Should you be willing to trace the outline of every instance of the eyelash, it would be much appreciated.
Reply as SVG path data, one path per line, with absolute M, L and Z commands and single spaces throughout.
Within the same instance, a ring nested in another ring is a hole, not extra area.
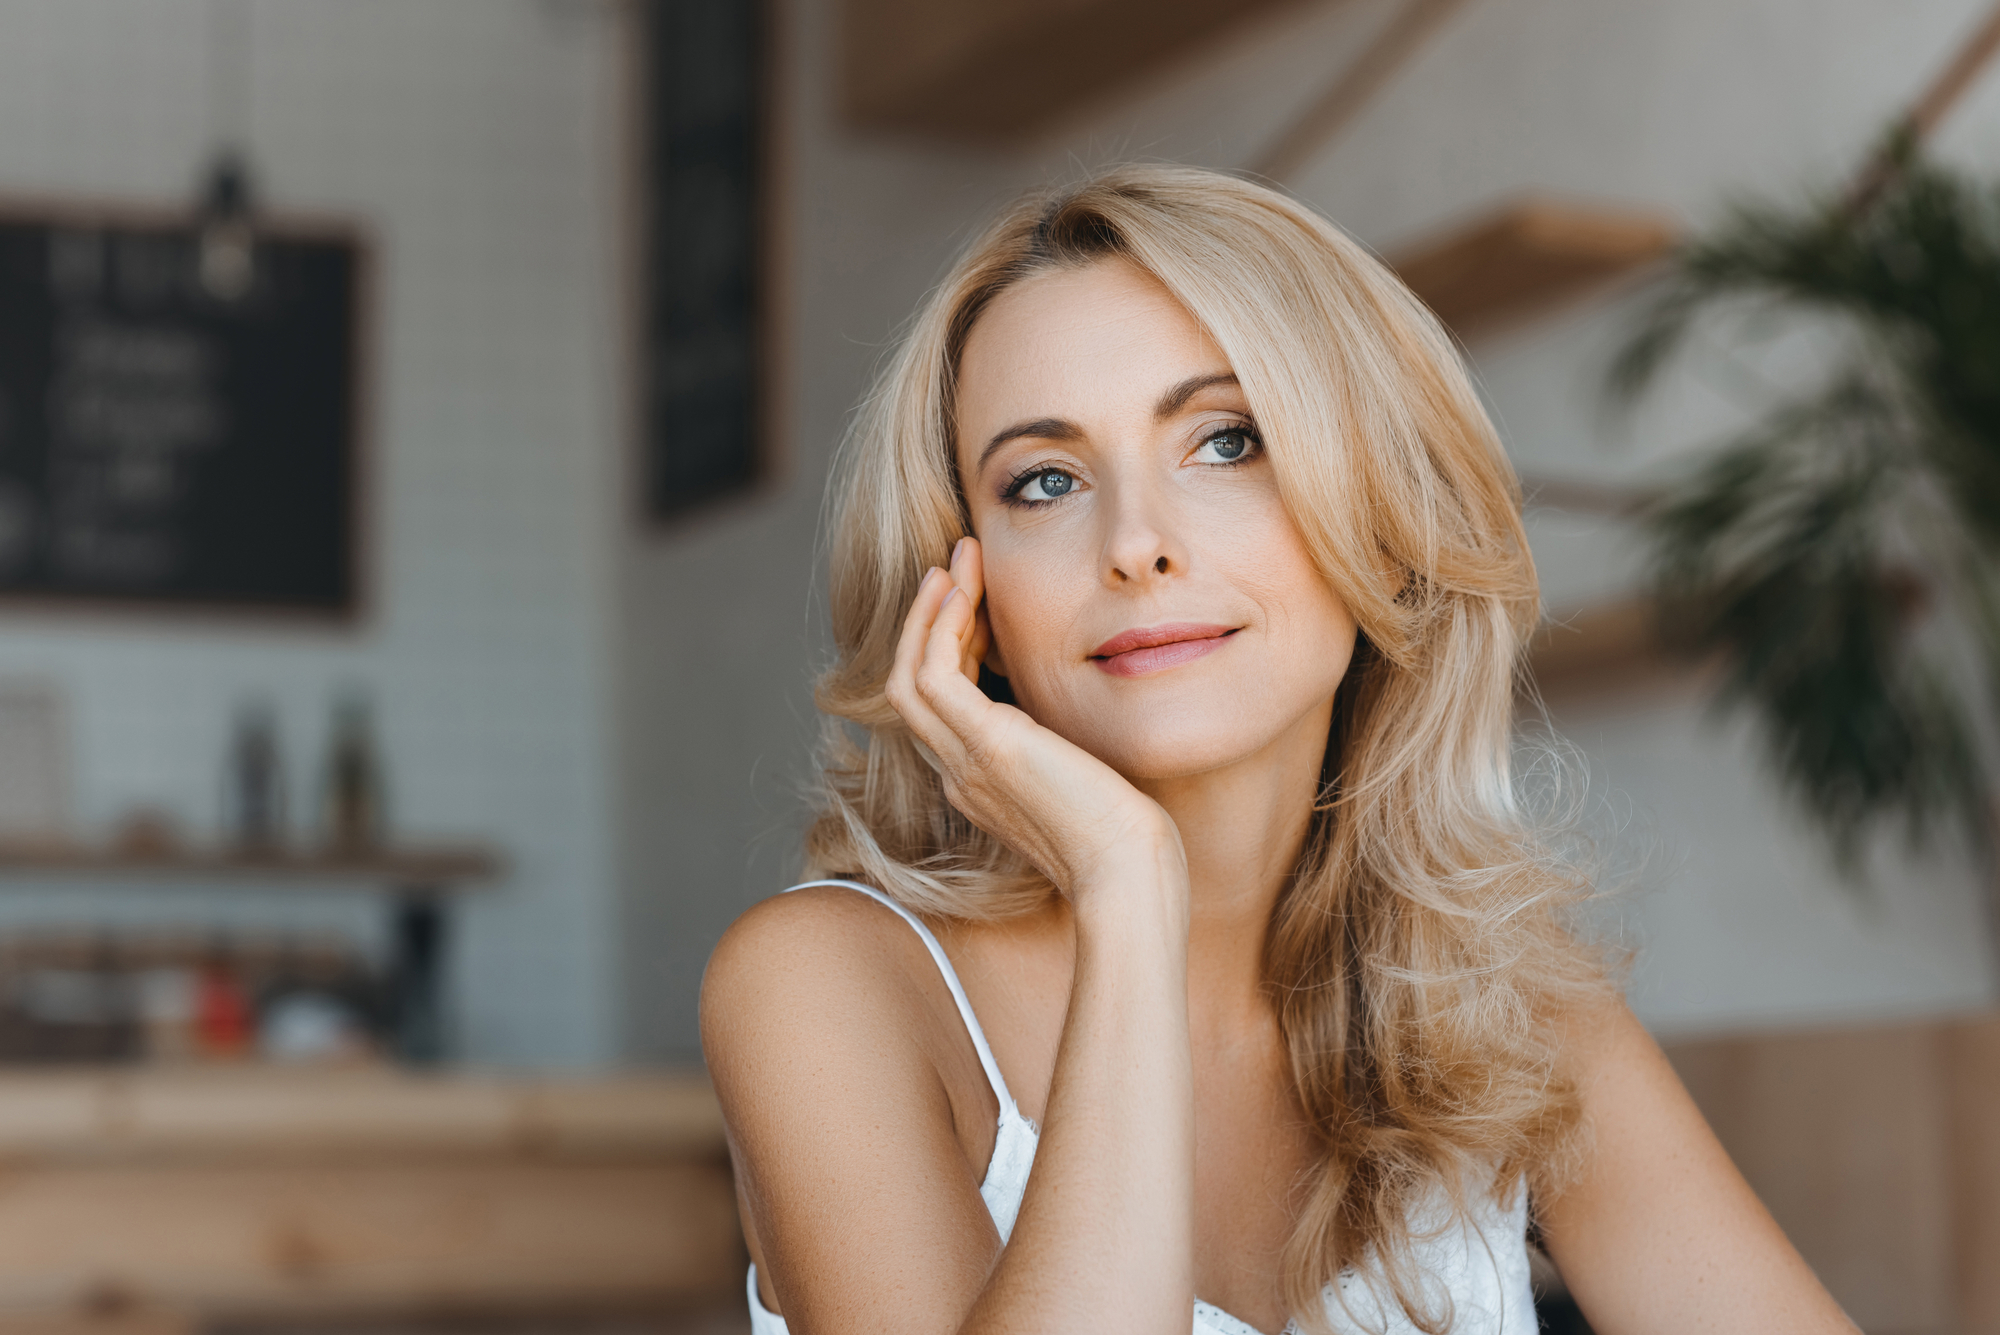
M 1037 478 L 1050 473 L 1070 474 L 1070 470 L 1051 463 L 1036 463 L 1019 472 L 1010 475 L 1010 481 L 1002 490 L 1000 498 L 1004 504 L 1023 509 L 1039 509 L 1058 503 L 1061 497 L 1037 500 L 1020 498 L 1020 493 Z M 1203 465 L 1216 468 L 1234 468 L 1258 456 L 1263 446 L 1261 435 L 1255 425 L 1245 421 L 1219 425 L 1202 435 L 1196 443 L 1196 449 L 1225 434 L 1243 434 L 1251 445 L 1239 458 Z
M 1255 425 L 1245 420 L 1235 423 L 1219 425 L 1203 434 L 1197 442 L 1196 448 L 1211 442 L 1219 436 L 1230 434 L 1240 434 L 1247 438 L 1248 446 L 1239 457 L 1207 465 L 1211 467 L 1235 467 L 1256 457 L 1263 447 L 1261 435 Z
M 1050 473 L 1067 473 L 1067 470 L 1053 464 L 1033 464 L 1022 472 L 1011 474 L 1009 483 L 1002 489 L 1001 498 L 1004 504 L 1025 509 L 1039 509 L 1056 503 L 1059 498 L 1049 499 L 1021 499 L 1020 494 L 1028 485 L 1038 478 Z

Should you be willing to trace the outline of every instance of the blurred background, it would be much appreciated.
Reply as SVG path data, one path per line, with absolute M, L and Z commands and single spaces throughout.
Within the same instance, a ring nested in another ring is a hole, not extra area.
M 1775 438 L 1833 457 L 1803 398 L 1871 385 L 1867 459 L 1955 459 L 1933 437 L 2000 449 L 2000 432 L 1923 376 L 1961 347 L 1967 384 L 1998 359 L 2000 76 L 1981 79 L 2000 34 L 1988 0 L 0 0 L 0 1324 L 46 1331 L 495 1328 L 743 1331 L 741 1250 L 718 1118 L 701 1076 L 695 1006 L 703 961 L 730 920 L 790 880 L 815 727 L 809 681 L 827 652 L 817 548 L 829 458 L 874 365 L 956 248 L 1015 192 L 1133 156 L 1260 172 L 1324 211 L 1391 262 L 1460 336 L 1524 482 L 1549 613 L 1524 730 L 1571 749 L 1572 802 L 1608 864 L 1604 930 L 1633 950 L 1630 994 L 1755 1185 L 1855 1319 L 1869 1332 L 2000 1331 L 2000 1041 L 1986 766 L 1995 732 L 1979 600 L 1991 551 L 1968 501 L 1963 542 L 1928 545 L 1975 482 L 1945 466 L 1844 470 L 1841 511 L 1815 468 L 1773 465 Z M 1617 358 L 1675 299 L 1706 312 L 1637 395 L 1614 386 Z M 1548 1275 L 1547 1321 L 1583 1329 Z M 1865 511 L 1893 492 L 1943 508 Z

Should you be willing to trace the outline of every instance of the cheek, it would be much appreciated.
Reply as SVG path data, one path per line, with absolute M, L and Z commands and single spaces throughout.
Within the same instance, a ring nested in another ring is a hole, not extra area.
M 1292 622 L 1285 637 L 1293 651 L 1291 669 L 1302 693 L 1313 696 L 1333 694 L 1346 674 L 1357 643 L 1357 627 L 1351 614 L 1335 593 L 1315 572 L 1309 587 L 1303 587 L 1282 605 Z
M 1327 677 L 1329 692 L 1344 673 L 1356 641 L 1357 627 L 1344 602 L 1321 574 L 1290 516 L 1273 495 L 1266 512 L 1246 519 L 1238 533 L 1262 535 L 1260 539 L 1239 546 L 1234 556 L 1237 584 L 1265 610 L 1274 640 L 1283 645 L 1293 659 L 1289 666 L 1314 677 Z
M 993 639 L 992 666 L 1010 676 L 1017 698 L 1026 706 L 1035 680 L 1049 675 L 1068 654 L 1070 634 L 1088 590 L 1075 587 L 1074 563 L 1029 546 L 1011 550 L 1004 546 L 988 552 L 985 565 L 985 603 Z
M 1060 579 L 1060 570 L 1050 570 L 1047 563 L 1015 556 L 986 561 L 986 620 L 994 635 L 994 661 L 1010 677 L 1034 675 L 1034 669 L 1058 654 L 1063 631 L 1073 618 Z

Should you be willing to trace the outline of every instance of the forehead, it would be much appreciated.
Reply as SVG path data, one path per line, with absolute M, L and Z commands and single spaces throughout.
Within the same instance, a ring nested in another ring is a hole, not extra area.
M 1156 278 L 1126 261 L 1111 259 L 1080 268 L 1052 271 L 1024 280 L 999 294 L 974 323 L 962 354 L 958 380 L 959 417 L 968 432 L 976 432 L 976 423 L 1025 415 L 1076 417 L 1126 398 L 1150 404 L 1162 388 L 1194 374 L 1229 370 L 1227 361 L 1197 321 Z

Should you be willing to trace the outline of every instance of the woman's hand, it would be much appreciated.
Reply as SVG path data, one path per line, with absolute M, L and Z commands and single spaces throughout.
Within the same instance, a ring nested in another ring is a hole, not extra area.
M 927 574 L 909 612 L 886 689 L 888 700 L 939 765 L 947 798 L 972 821 L 1024 856 L 1074 900 L 1082 890 L 1135 865 L 1150 869 L 1165 861 L 1185 873 L 1178 833 L 1164 810 L 1104 763 L 1011 706 L 990 701 L 975 683 L 991 638 L 982 609 L 983 575 L 979 542 L 967 536 L 956 546 L 949 571 L 933 568 Z
M 975 685 L 989 635 L 978 608 L 983 590 L 979 546 L 968 538 L 955 550 L 950 571 L 931 570 L 910 608 L 885 692 L 938 767 L 948 799 L 970 819 L 1026 857 L 1069 897 L 1074 934 L 1069 991 L 1026 1193 L 1004 1246 L 976 1186 L 985 1170 L 964 1142 L 958 1107 L 938 1095 L 947 1045 L 968 1043 L 956 1014 L 935 1002 L 941 983 L 900 926 L 853 895 L 811 891 L 773 897 L 733 926 L 711 961 L 703 983 L 703 1046 L 728 1118 L 750 1243 L 766 1288 L 795 1330 L 869 1332 L 887 1329 L 978 1335 L 1024 1331 L 1114 1330 L 1186 1333 L 1193 1301 L 1194 1133 L 1192 1051 L 1188 1020 L 1188 876 L 1177 830 L 1163 810 L 1105 764 L 1012 707 L 991 702 Z M 1040 1045 L 1025 1039 L 1006 1060 L 1032 1060 Z

